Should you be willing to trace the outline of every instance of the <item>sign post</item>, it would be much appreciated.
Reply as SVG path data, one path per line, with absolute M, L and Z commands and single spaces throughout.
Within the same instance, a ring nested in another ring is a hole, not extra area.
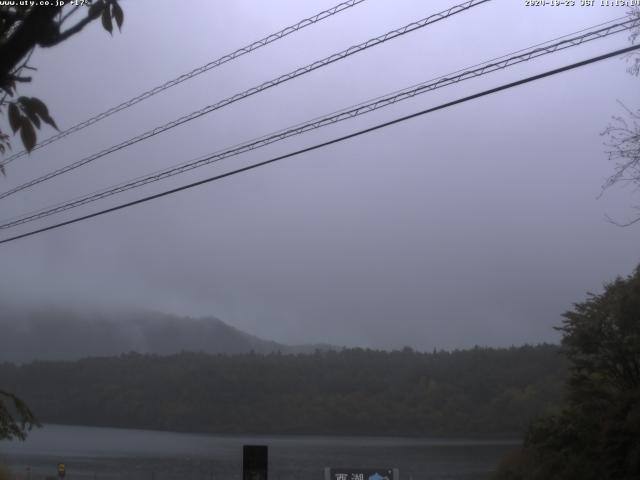
M 268 480 L 268 447 L 263 445 L 243 445 L 243 480 Z

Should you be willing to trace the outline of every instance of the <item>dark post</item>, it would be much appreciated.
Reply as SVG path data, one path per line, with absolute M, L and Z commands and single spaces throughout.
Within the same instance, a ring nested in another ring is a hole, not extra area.
M 268 447 L 261 445 L 243 445 L 243 480 L 268 480 Z

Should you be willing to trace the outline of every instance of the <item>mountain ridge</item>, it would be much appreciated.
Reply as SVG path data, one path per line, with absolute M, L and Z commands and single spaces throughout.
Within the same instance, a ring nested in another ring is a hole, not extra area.
M 69 308 L 57 306 L 25 307 L 0 303 L 0 362 L 26 363 L 36 360 L 75 360 L 90 356 L 113 356 L 131 352 L 166 355 L 189 351 L 212 354 L 275 353 L 312 353 L 316 350 L 329 350 L 337 347 L 324 344 L 289 345 L 261 338 L 236 328 L 213 316 L 197 317 L 181 316 L 137 308 Z

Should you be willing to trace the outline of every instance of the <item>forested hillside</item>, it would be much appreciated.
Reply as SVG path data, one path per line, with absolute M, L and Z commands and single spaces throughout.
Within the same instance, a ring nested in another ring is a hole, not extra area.
M 0 365 L 0 384 L 25 399 L 42 422 L 202 432 L 237 433 L 300 433 L 410 435 L 432 435 L 474 433 L 520 433 L 532 418 L 550 409 L 560 401 L 562 383 L 566 375 L 566 363 L 554 345 L 504 349 L 475 349 L 450 352 L 417 353 L 409 349 L 391 352 L 356 349 L 320 352 L 311 355 L 247 354 L 230 356 L 183 353 L 171 356 L 129 354 L 117 357 L 89 358 L 73 362 L 37 362 L 20 366 L 6 363 Z

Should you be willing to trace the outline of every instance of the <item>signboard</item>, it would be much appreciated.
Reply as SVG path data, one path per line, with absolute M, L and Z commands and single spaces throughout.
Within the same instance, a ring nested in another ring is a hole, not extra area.
M 66 471 L 66 469 L 65 464 L 61 463 L 60 462 L 57 466 L 58 475 L 61 479 L 65 477 Z
M 324 476 L 325 480 L 399 480 L 399 469 L 395 468 L 334 468 L 326 467 Z
M 268 476 L 268 447 L 261 445 L 243 445 L 243 480 L 267 480 Z

